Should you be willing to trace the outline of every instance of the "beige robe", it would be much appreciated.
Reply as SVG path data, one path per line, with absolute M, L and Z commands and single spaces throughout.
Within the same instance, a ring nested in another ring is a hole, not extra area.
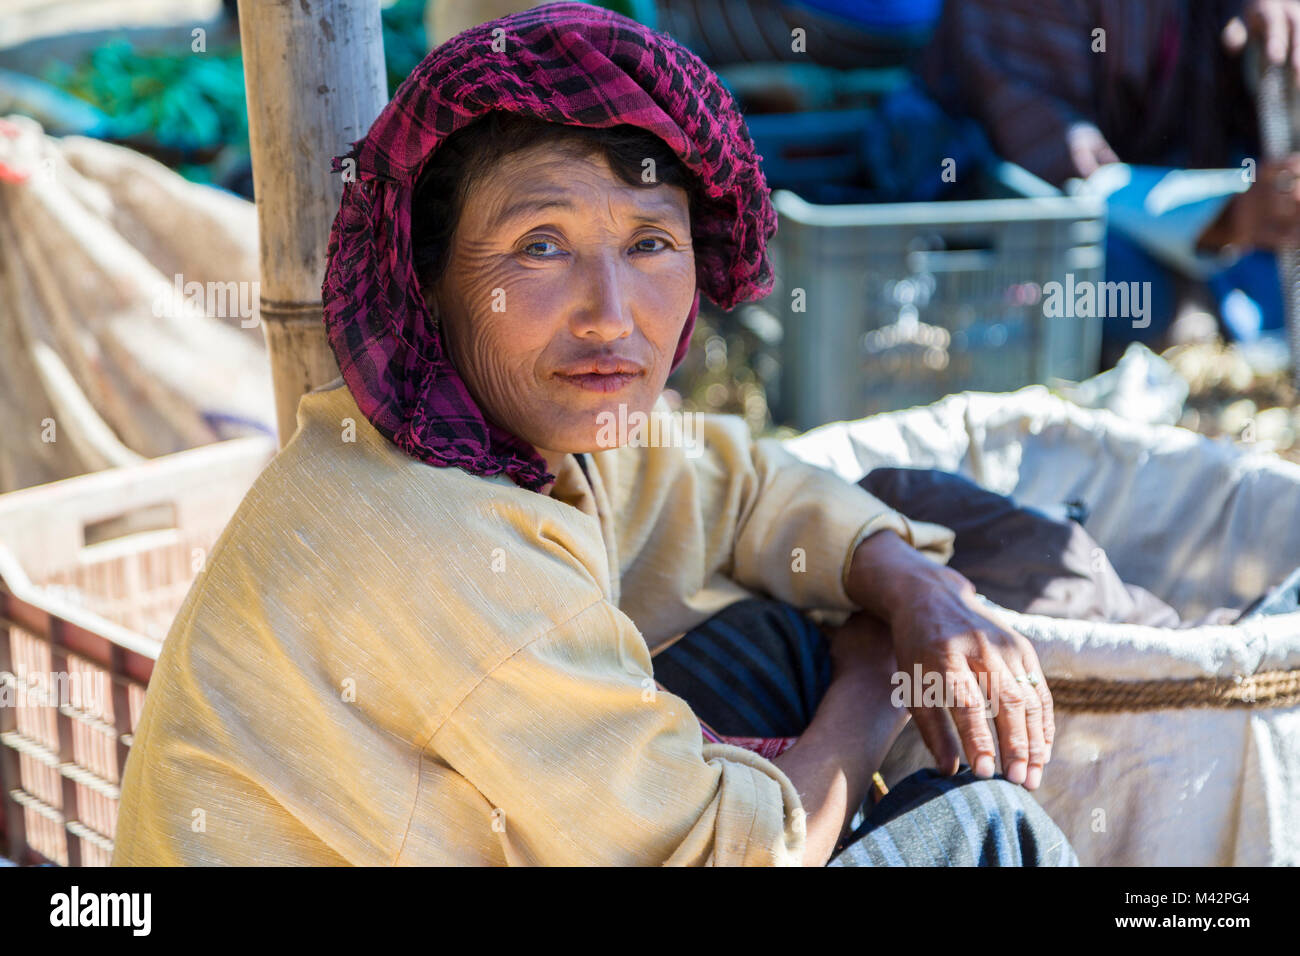
M 889 527 L 942 562 L 951 554 L 951 532 L 905 519 L 859 488 L 793 457 L 775 440 L 752 441 L 745 423 L 735 416 L 703 415 L 703 449 L 625 446 L 590 455 L 591 484 L 568 454 L 550 496 L 410 458 L 371 427 L 340 378 L 301 399 L 297 432 L 252 486 L 187 596 L 161 652 L 126 768 L 113 864 L 799 865 L 805 842 L 802 807 L 790 780 L 773 763 L 741 748 L 703 743 L 699 724 L 683 699 L 654 688 L 650 651 L 738 598 L 762 592 L 804 608 L 852 611 L 843 579 L 856 544 L 874 531 Z

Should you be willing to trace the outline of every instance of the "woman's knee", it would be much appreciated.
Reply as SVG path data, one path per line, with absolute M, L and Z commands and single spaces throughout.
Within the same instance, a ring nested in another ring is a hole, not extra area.
M 979 778 L 964 764 L 953 778 L 945 778 L 936 771 L 930 770 L 940 790 L 949 792 L 965 802 L 973 820 L 983 819 L 981 849 L 986 865 L 1053 866 L 1078 866 L 1078 859 L 1065 834 L 1029 791 L 999 774 L 991 778 Z
M 1078 866 L 1078 859 L 1066 836 L 1026 789 L 999 776 L 979 778 L 964 764 L 956 775 L 948 778 L 928 767 L 903 780 L 876 804 L 846 850 L 846 860 L 872 860 L 845 865 L 943 865 L 968 866 Z

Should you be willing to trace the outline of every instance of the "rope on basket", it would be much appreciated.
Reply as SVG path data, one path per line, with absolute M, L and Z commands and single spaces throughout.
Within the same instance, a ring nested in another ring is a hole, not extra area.
M 1047 678 L 1055 710 L 1077 712 L 1142 711 L 1187 708 L 1277 708 L 1300 704 L 1300 670 L 1267 671 L 1250 676 L 1132 681 L 1120 681 L 1094 678 L 1084 679 Z

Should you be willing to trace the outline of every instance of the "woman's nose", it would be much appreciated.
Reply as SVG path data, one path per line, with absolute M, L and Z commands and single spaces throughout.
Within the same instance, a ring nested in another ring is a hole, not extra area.
M 580 337 L 586 337 L 594 332 L 604 339 L 612 340 L 629 335 L 634 325 L 631 298 L 632 282 L 626 266 L 615 253 L 596 256 L 588 256 L 575 276 L 574 301 L 572 310 L 574 333 Z

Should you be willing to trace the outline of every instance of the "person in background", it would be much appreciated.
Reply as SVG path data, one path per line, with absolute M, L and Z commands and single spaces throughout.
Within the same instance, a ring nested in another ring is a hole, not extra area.
M 923 49 L 942 5 L 942 0 L 727 0 L 603 0 L 598 5 L 630 17 L 648 27 L 668 33 L 711 65 L 783 61 L 846 68 L 895 65 L 909 61 Z M 424 23 L 432 46 L 462 31 L 505 14 L 526 9 L 547 0 L 428 0 Z M 804 31 L 799 50 L 791 40 L 795 27 Z
M 711 65 L 771 62 L 811 64 L 840 69 L 899 66 L 911 63 L 924 48 L 941 8 L 942 0 L 757 0 L 743 4 L 728 0 L 655 0 L 659 29 L 668 32 Z
M 1271 163 L 1261 160 L 1255 104 L 1242 54 L 1249 40 L 1258 42 L 1268 63 L 1287 65 L 1291 77 L 1300 81 L 1300 0 L 966 0 L 946 4 L 919 69 L 927 90 L 946 110 L 978 119 L 998 154 L 1056 185 L 1086 178 L 1084 189 L 1107 198 L 1111 225 L 1107 239 L 1107 280 L 1151 282 L 1150 326 L 1139 328 L 1125 315 L 1106 318 L 1102 365 L 1110 365 L 1130 340 L 1155 342 L 1168 337 L 1180 309 L 1205 305 L 1217 313 L 1229 338 L 1251 341 L 1282 328 L 1283 314 L 1274 249 L 1300 240 L 1300 154 Z M 1186 170 L 1214 170 L 1188 177 Z

